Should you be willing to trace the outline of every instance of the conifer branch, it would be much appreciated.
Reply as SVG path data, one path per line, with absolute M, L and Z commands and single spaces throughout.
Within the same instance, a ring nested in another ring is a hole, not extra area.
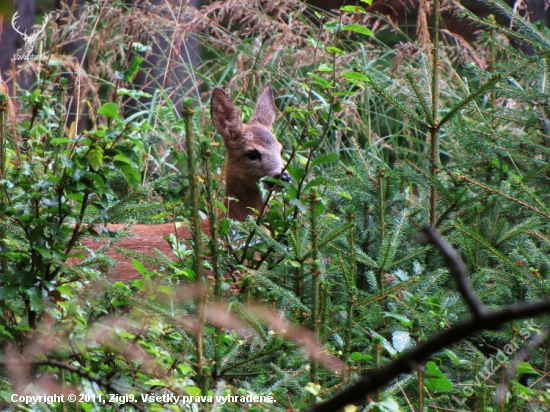
M 394 361 L 367 372 L 355 383 L 328 400 L 309 409 L 309 412 L 331 412 L 339 410 L 348 405 L 365 401 L 368 395 L 388 385 L 402 374 L 408 374 L 415 371 L 419 363 L 423 362 L 430 356 L 476 333 L 486 330 L 497 330 L 505 324 L 514 320 L 530 318 L 543 313 L 550 313 L 550 298 L 533 302 L 525 302 L 497 311 L 489 311 L 481 309 L 480 304 L 472 301 L 477 299 L 471 290 L 463 290 L 463 296 L 468 296 L 470 307 L 478 315 L 457 323 L 445 331 L 434 336 L 425 342 L 410 350 Z M 443 249 L 447 255 L 446 259 L 452 273 L 467 280 L 465 269 L 461 267 L 459 258 L 455 251 L 447 245 Z M 427 235 L 438 238 L 434 229 L 428 229 Z M 438 240 L 435 246 L 442 247 L 442 243 Z

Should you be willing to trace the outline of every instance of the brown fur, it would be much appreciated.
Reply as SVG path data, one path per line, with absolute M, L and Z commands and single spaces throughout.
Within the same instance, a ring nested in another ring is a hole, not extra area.
M 217 88 L 213 91 L 211 102 L 211 117 L 215 127 L 222 137 L 226 151 L 226 204 L 228 217 L 235 220 L 244 221 L 246 217 L 261 209 L 263 202 L 257 183 L 263 177 L 279 178 L 287 181 L 291 178 L 283 171 L 284 165 L 281 155 L 282 147 L 271 132 L 271 126 L 275 119 L 276 111 L 271 87 L 268 83 L 260 95 L 248 125 L 242 123 L 239 112 L 231 100 L 221 89 Z M 127 229 L 132 235 L 116 241 L 112 248 L 120 248 L 153 255 L 153 249 L 158 249 L 168 256 L 172 256 L 171 248 L 163 237 L 173 233 L 180 239 L 191 238 L 188 227 L 175 228 L 175 224 L 143 225 L 138 224 Z M 112 250 L 106 254 L 118 262 L 117 266 L 110 273 L 112 280 L 126 280 L 135 278 L 137 271 L 128 259 Z M 90 249 L 97 249 L 105 240 L 97 241 L 87 238 L 80 242 Z M 118 231 L 124 226 L 119 224 L 109 224 L 109 230 Z M 201 224 L 204 233 L 209 234 L 208 221 L 204 220 Z M 74 264 L 74 259 L 69 261 Z

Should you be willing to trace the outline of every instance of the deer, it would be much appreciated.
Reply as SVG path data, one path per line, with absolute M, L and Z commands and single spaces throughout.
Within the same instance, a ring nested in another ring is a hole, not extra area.
M 248 216 L 256 214 L 263 208 L 264 201 L 258 183 L 263 177 L 270 177 L 286 182 L 291 180 L 289 173 L 285 169 L 285 163 L 282 157 L 282 146 L 271 131 L 276 115 L 276 109 L 271 85 L 267 84 L 259 96 L 247 125 L 243 123 L 238 109 L 225 92 L 220 88 L 215 88 L 212 94 L 210 107 L 212 123 L 222 138 L 226 152 L 225 165 L 225 197 L 224 202 L 228 218 L 243 222 Z M 171 247 L 163 237 L 173 234 L 179 239 L 191 239 L 191 232 L 187 226 L 176 227 L 173 223 L 150 225 L 136 224 L 129 229 L 130 235 L 113 242 L 115 247 L 153 255 L 153 250 L 158 249 L 167 256 L 172 256 Z M 105 254 L 117 261 L 115 272 L 110 274 L 113 280 L 129 280 L 136 277 L 137 271 L 128 258 L 110 249 Z M 103 243 L 86 237 L 79 243 L 93 250 Z M 119 231 L 126 225 L 120 224 L 110 224 L 106 227 L 112 231 Z M 201 223 L 202 232 L 209 234 L 209 223 L 205 218 Z
M 41 29 L 37 30 L 32 34 L 28 35 L 26 30 L 23 32 L 20 31 L 18 27 L 16 27 L 16 23 L 18 16 L 19 11 L 16 11 L 12 18 L 12 26 L 15 32 L 20 34 L 25 43 L 25 49 L 24 56 L 30 56 L 33 52 L 34 48 L 38 39 L 38 36 L 44 31 L 49 20 L 49 16 L 45 13 L 44 21 Z

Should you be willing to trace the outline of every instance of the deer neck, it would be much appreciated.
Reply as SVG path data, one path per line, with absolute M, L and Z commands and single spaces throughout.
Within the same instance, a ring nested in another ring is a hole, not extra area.
M 227 209 L 228 217 L 233 220 L 244 221 L 247 216 L 254 214 L 252 209 L 260 211 L 264 203 L 260 191 L 256 188 L 252 189 L 237 180 L 228 178 L 226 180 L 226 194 L 225 205 Z

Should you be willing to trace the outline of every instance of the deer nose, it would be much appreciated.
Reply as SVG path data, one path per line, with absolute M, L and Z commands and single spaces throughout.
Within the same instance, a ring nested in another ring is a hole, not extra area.
M 276 178 L 285 182 L 289 182 L 291 181 L 291 177 L 287 171 L 282 172 L 284 173 L 278 175 Z

